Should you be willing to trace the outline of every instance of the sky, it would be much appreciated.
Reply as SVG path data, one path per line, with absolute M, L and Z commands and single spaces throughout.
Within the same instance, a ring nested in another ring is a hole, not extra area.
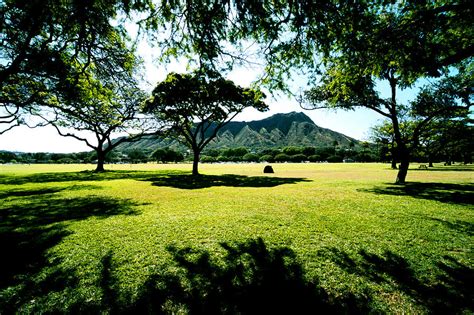
M 286 113 L 294 111 L 303 112 L 311 118 L 318 126 L 336 131 L 359 140 L 368 140 L 371 127 L 383 121 L 382 116 L 368 109 L 358 109 L 354 111 L 310 110 L 303 110 L 295 99 L 284 95 L 271 95 L 267 92 L 267 100 L 270 110 L 262 113 L 254 109 L 246 109 L 236 117 L 234 121 L 244 121 L 259 120 L 278 113 Z M 53 127 L 44 127 L 32 129 L 23 126 L 15 128 L 0 136 L 0 150 L 20 152 L 43 152 L 66 153 L 86 151 L 92 150 L 82 142 L 73 138 L 59 136 Z M 186 62 L 182 60 L 173 62 L 165 66 L 157 65 L 153 54 L 155 50 L 143 41 L 139 44 L 138 52 L 145 61 L 145 78 L 148 83 L 148 89 L 151 90 L 154 85 L 164 79 L 169 72 L 186 72 Z M 246 87 L 259 76 L 260 70 L 256 65 L 255 68 L 243 67 L 234 70 L 228 74 L 228 78 L 232 80 L 237 84 Z M 404 102 L 413 97 L 413 92 L 409 90 L 399 91 L 397 101 Z M 300 86 L 304 86 L 302 77 L 297 78 L 289 84 L 296 94 Z M 378 89 L 383 97 L 389 97 L 389 85 L 379 84 Z

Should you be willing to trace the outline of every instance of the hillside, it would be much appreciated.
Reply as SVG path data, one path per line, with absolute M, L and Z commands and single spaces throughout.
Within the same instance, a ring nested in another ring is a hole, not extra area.
M 340 146 L 349 146 L 352 142 L 355 146 L 359 143 L 357 140 L 337 132 L 317 126 L 308 116 L 300 112 L 292 112 L 284 114 L 276 114 L 265 119 L 247 122 L 241 121 L 231 122 L 224 126 L 218 134 L 217 138 L 209 144 L 209 148 L 227 148 L 246 147 L 250 149 L 275 148 L 287 146 L 313 146 L 317 147 L 328 146 L 332 146 L 336 140 Z M 171 147 L 175 149 L 184 148 L 177 140 L 169 138 L 164 139 L 156 137 L 145 137 L 141 140 L 133 143 L 124 143 L 118 146 L 117 150 L 122 151 L 137 149 L 148 151 L 152 151 L 159 147 Z

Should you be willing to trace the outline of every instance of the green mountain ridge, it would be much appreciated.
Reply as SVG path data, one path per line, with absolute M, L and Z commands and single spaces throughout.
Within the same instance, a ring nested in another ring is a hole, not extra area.
M 231 122 L 224 126 L 219 132 L 216 138 L 208 146 L 209 149 L 213 148 L 215 149 L 245 147 L 249 149 L 253 149 L 278 148 L 288 146 L 312 146 L 316 147 L 333 146 L 335 141 L 341 146 L 347 147 L 352 143 L 357 146 L 359 141 L 345 135 L 317 125 L 308 116 L 301 112 L 289 112 L 291 113 L 276 114 L 264 119 L 246 122 L 242 121 Z M 162 138 L 154 136 L 148 136 L 138 141 L 119 145 L 116 150 L 121 151 L 127 151 L 135 149 L 151 151 L 161 147 L 170 147 L 176 150 L 184 150 L 187 148 L 175 138 Z

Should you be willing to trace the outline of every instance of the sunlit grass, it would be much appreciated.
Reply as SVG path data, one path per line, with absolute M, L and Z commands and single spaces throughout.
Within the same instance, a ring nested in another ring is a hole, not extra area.
M 351 293 L 363 300 L 374 311 L 404 313 L 432 311 L 445 298 L 445 307 L 450 308 L 456 302 L 461 310 L 472 310 L 472 304 L 466 303 L 473 294 L 468 288 L 451 288 L 454 295 L 461 295 L 461 302 L 435 288 L 447 283 L 444 265 L 461 270 L 464 277 L 472 277 L 473 193 L 474 168 L 470 166 L 436 167 L 427 171 L 413 166 L 406 179 L 412 183 L 405 188 L 392 185 L 397 172 L 382 164 L 273 164 L 275 174 L 263 174 L 263 164 L 204 164 L 199 167 L 205 179 L 195 183 L 190 175 L 191 164 L 145 164 L 141 165 L 106 165 L 107 174 L 92 174 L 93 165 L 0 165 L 0 211 L 2 240 L 8 244 L 4 257 L 11 256 L 16 265 L 7 263 L 4 268 L 13 268 L 0 281 L 0 305 L 4 310 L 51 311 L 69 309 L 111 311 L 110 306 L 104 306 L 106 295 L 102 284 L 104 257 L 111 257 L 110 268 L 116 292 L 120 292 L 120 301 L 135 301 L 139 296 L 143 285 L 151 275 L 180 274 L 169 247 L 183 248 L 190 247 L 209 252 L 216 260 L 226 255 L 221 243 L 240 244 L 260 237 L 268 248 L 287 248 L 293 251 L 308 280 L 319 279 L 320 286 L 338 301 L 337 297 Z M 28 254 L 29 242 L 41 252 Z M 398 269 L 405 268 L 408 275 L 392 274 Z

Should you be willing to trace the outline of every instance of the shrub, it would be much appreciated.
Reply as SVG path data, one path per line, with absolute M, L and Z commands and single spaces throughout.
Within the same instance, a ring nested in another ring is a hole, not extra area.
M 316 154 L 308 156 L 308 160 L 311 162 L 317 162 L 322 161 L 321 156 Z
M 320 148 L 316 148 L 316 152 L 315 154 L 319 155 L 321 158 L 321 160 L 327 160 L 330 156 L 334 156 L 335 155 L 335 151 L 334 147 L 318 147 Z
M 304 147 L 302 151 L 302 153 L 308 157 L 312 155 L 315 155 L 316 151 L 316 148 L 314 147 Z
M 221 155 L 220 154 L 217 158 L 217 161 L 222 162 L 228 162 L 229 160 L 229 158 L 225 156 Z
M 277 154 L 274 159 L 277 162 L 283 162 L 288 161 L 290 160 L 290 156 L 284 153 L 279 153 L 281 154 Z
M 270 149 L 264 149 L 259 152 L 260 155 L 271 155 L 273 157 L 280 153 L 281 153 L 281 151 L 277 149 L 273 149 L 269 148 Z
M 205 155 L 200 158 L 200 162 L 205 163 L 212 163 L 217 161 L 218 160 L 214 157 Z
M 209 149 L 204 152 L 205 155 L 208 156 L 216 158 L 220 155 L 220 151 L 217 149 Z
M 251 153 L 249 153 L 245 154 L 242 158 L 243 161 L 251 162 L 255 162 L 259 160 L 259 156 L 255 154 Z
M 171 162 L 179 162 L 184 160 L 184 158 L 183 154 L 177 151 L 167 148 L 158 148 L 149 156 L 158 162 L 164 162 L 162 163 Z
M 259 158 L 259 161 L 262 162 L 274 162 L 274 157 L 272 155 L 266 154 L 268 155 L 264 155 Z
M 69 158 L 62 158 L 58 160 L 57 159 L 57 163 L 64 164 L 71 164 L 75 162 L 73 159 Z
M 283 148 L 282 152 L 290 156 L 300 154 L 302 153 L 302 148 L 298 147 L 291 146 Z
M 241 158 L 242 157 L 246 154 L 249 153 L 248 149 L 244 147 L 240 147 L 238 148 L 230 148 L 222 151 L 221 155 L 229 158 L 233 158 L 237 157 Z
M 290 156 L 290 161 L 298 163 L 298 162 L 302 162 L 308 159 L 307 158 L 304 154 L 297 154 L 295 155 Z
M 327 159 L 328 162 L 335 163 L 343 162 L 343 157 L 336 155 L 331 155 L 333 156 L 329 156 Z

